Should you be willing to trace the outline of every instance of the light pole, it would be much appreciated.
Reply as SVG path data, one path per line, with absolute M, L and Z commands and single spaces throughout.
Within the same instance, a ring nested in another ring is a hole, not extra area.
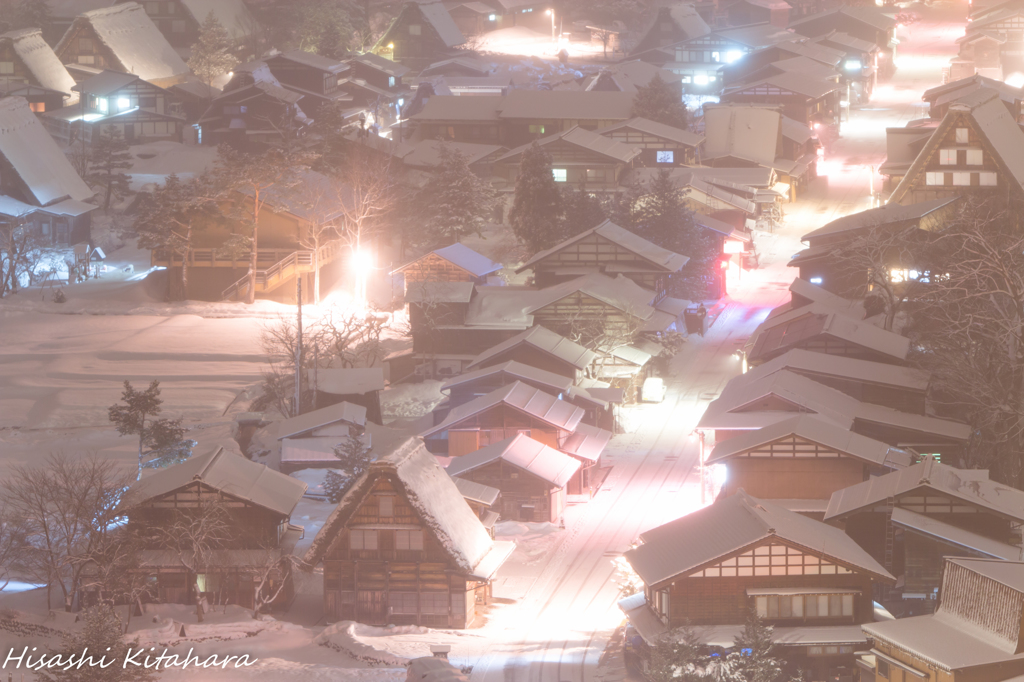
M 546 13 L 551 19 L 551 24 L 552 40 L 557 41 L 556 37 L 555 28 L 555 17 L 553 9 L 547 9 Z

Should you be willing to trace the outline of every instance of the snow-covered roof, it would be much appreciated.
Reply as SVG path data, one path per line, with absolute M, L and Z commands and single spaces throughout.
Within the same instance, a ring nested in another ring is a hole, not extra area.
M 243 39 L 253 27 L 255 21 L 242 0 L 180 0 L 186 9 L 201 26 L 211 11 L 233 40 Z
M 71 95 L 75 82 L 53 50 L 42 38 L 41 29 L 36 28 L 11 31 L 0 35 L 0 45 L 8 42 L 31 74 L 33 78 L 40 86 Z M 64 103 L 69 106 L 77 101 L 77 97 L 72 97 Z
M 502 460 L 537 477 L 557 488 L 564 488 L 570 479 L 581 466 L 579 461 L 521 433 L 515 436 L 489 445 L 474 452 L 453 459 L 446 469 L 450 476 L 457 477 L 496 461 Z
M 442 2 L 416 2 L 418 7 L 425 20 L 434 28 L 441 39 L 449 48 L 464 44 L 466 40 Z
M 383 72 L 390 76 L 401 77 L 410 72 L 410 68 L 400 63 L 385 58 L 371 52 L 356 55 L 348 59 L 348 63 L 356 62 Z
M 445 551 L 461 570 L 488 579 L 511 552 L 511 548 L 493 541 L 452 480 L 418 439 L 409 438 L 392 451 L 374 461 L 355 483 L 350 486 L 315 538 L 305 557 L 306 564 L 315 565 L 321 561 L 331 545 L 347 525 L 350 517 L 380 476 L 387 476 L 402 490 L 421 522 L 429 529 Z
M 1018 88 L 1001 81 L 976 74 L 969 77 L 949 82 L 926 90 L 922 96 L 922 101 L 937 101 L 960 91 L 972 91 L 978 88 L 983 87 L 999 91 L 1004 99 L 1024 99 L 1024 88 Z
M 0 215 L 16 218 L 26 215 L 38 210 L 38 207 L 25 203 L 7 195 L 0 194 Z
M 849 300 L 832 293 L 819 286 L 800 278 L 795 278 L 788 289 L 792 295 L 790 302 L 776 308 L 769 313 L 768 318 L 772 318 L 800 307 L 806 304 L 802 299 L 812 302 L 820 303 L 858 321 L 865 318 L 866 312 L 861 302 Z
M 552 91 L 513 89 L 502 99 L 498 116 L 502 119 L 564 120 L 626 120 L 632 117 L 633 95 L 625 92 L 585 91 Z M 437 98 L 431 98 L 428 106 Z
M 867 383 L 925 393 L 929 383 L 929 373 L 923 370 L 852 358 L 831 355 L 800 349 L 793 349 L 755 367 L 751 367 L 748 372 L 731 380 L 737 384 L 752 382 L 782 370 L 788 370 L 812 379 L 819 377 L 840 378 L 859 383 Z
M 506 97 L 498 95 L 484 95 L 469 97 L 465 97 L 450 95 L 437 95 L 429 98 L 425 104 L 423 110 L 411 117 L 415 121 L 440 121 L 444 122 L 459 121 L 498 121 L 498 113 Z
M 688 130 L 680 129 L 640 117 L 635 117 L 594 131 L 600 135 L 609 135 L 614 132 L 624 129 L 630 129 L 691 147 L 697 147 L 705 138 Z
M 924 489 L 969 503 L 1018 522 L 1024 521 L 1024 492 L 1001 484 L 989 479 L 987 470 L 964 470 L 936 462 L 932 457 L 925 457 L 918 464 L 871 479 L 835 492 L 832 496 L 824 519 L 841 518 L 884 502 L 891 497 L 897 498 Z
M 767 540 L 775 540 L 798 547 L 809 554 L 828 559 L 891 584 L 896 581 L 888 571 L 840 529 L 788 510 L 764 500 L 758 500 L 739 490 L 734 495 L 718 499 L 711 505 L 641 534 L 639 546 L 626 552 L 624 556 L 646 585 L 651 588 L 675 577 L 686 575 L 704 566 Z
M 531 328 L 481 353 L 466 368 L 472 368 L 480 365 L 488 360 L 520 345 L 528 345 L 571 365 L 580 370 L 586 369 L 597 358 L 597 354 L 539 325 Z
M 494 504 L 501 492 L 499 489 L 466 479 L 462 478 L 453 478 L 456 486 L 464 499 L 481 504 L 485 506 L 490 506 Z
M 502 269 L 502 264 L 496 262 L 460 243 L 456 243 L 445 247 L 437 249 L 431 252 L 465 270 L 476 277 L 483 277 Z
M 343 401 L 336 404 L 309 412 L 281 421 L 277 427 L 277 436 L 278 440 L 291 437 L 296 437 L 308 434 L 317 429 L 340 422 L 356 426 L 364 426 L 366 422 L 366 407 Z
M 507 162 L 515 160 L 522 155 L 535 143 L 542 147 L 562 142 L 582 149 L 592 153 L 607 157 L 619 163 L 628 163 L 643 152 L 640 148 L 625 144 L 577 126 L 574 126 L 568 130 L 553 134 L 519 146 L 509 151 L 497 159 L 498 162 Z
M 815 77 L 799 72 L 782 72 L 759 80 L 725 88 L 723 96 L 743 93 L 749 90 L 753 91 L 766 86 L 772 86 L 782 90 L 786 90 L 809 99 L 818 99 L 841 88 L 839 84 L 829 79 Z
M 443 422 L 421 433 L 423 438 L 446 430 L 463 421 L 499 405 L 506 405 L 557 429 L 571 432 L 577 429 L 584 414 L 583 409 L 532 386 L 517 381 L 470 401 L 451 410 Z
M 526 383 L 543 387 L 553 393 L 560 393 L 570 390 L 573 382 L 567 377 L 515 361 L 509 361 L 465 373 L 447 380 L 441 387 L 440 391 L 447 391 L 455 387 L 470 383 L 499 374 L 506 375 L 512 380 L 522 380 Z
M 738 43 L 753 49 L 757 49 L 792 40 L 794 36 L 793 32 L 787 29 L 778 27 L 768 23 L 759 23 L 738 27 L 715 30 L 715 34 L 726 40 Z
M 1020 561 L 1023 557 L 1021 548 L 992 539 L 928 516 L 900 508 L 894 508 L 891 515 L 891 521 L 896 526 L 990 557 L 1008 561 Z
M 187 74 L 189 70 L 185 63 L 148 16 L 142 6 L 134 2 L 129 2 L 82 13 L 76 19 L 74 24 L 85 23 L 90 24 L 99 40 L 107 47 L 125 70 L 147 81 L 171 78 Z M 67 43 L 77 33 L 70 28 L 55 49 L 56 53 L 61 54 Z
M 670 273 L 679 271 L 688 261 L 689 257 L 678 254 L 663 248 L 620 226 L 609 220 L 606 220 L 600 224 L 560 243 L 549 249 L 537 253 L 515 272 L 518 273 L 531 268 L 549 256 L 575 244 L 592 235 L 596 235 L 634 254 L 662 271 Z
M 769 166 L 775 161 L 782 115 L 778 107 L 764 104 L 729 103 L 716 105 L 708 104 L 704 105 L 706 142 L 703 155 L 709 158 L 734 157 Z
M 883 466 L 893 469 L 906 467 L 913 463 L 912 453 L 853 432 L 834 423 L 808 414 L 801 414 L 795 417 L 774 423 L 757 430 L 746 432 L 717 443 L 706 460 L 708 463 L 717 462 L 741 455 L 775 441 L 793 436 L 810 441 L 861 460 L 872 465 Z
M 949 205 L 960 198 L 955 196 L 935 199 L 906 205 L 887 203 L 882 206 L 858 212 L 836 219 L 817 229 L 804 235 L 800 240 L 807 242 L 823 237 L 899 223 L 917 221 L 933 212 Z
M 527 308 L 527 312 L 534 313 L 560 300 L 577 292 L 581 292 L 622 312 L 642 320 L 649 320 L 657 313 L 651 304 L 654 297 L 654 293 L 642 287 L 631 279 L 621 274 L 611 277 L 597 272 L 553 285 L 536 292 L 531 305 Z
M 25 184 L 34 199 L 41 207 L 68 198 L 83 201 L 93 196 L 93 192 L 81 179 L 65 155 L 23 98 L 9 97 L 0 100 L 0 154 Z
M 212 452 L 192 457 L 184 462 L 156 471 L 130 486 L 125 496 L 129 509 L 155 497 L 162 496 L 198 481 L 211 488 L 286 516 L 290 514 L 307 489 L 306 483 L 249 460 L 243 456 L 230 453 L 220 447 Z
M 292 49 L 266 59 L 280 59 L 290 61 L 328 73 L 337 74 L 348 71 L 351 67 L 343 62 L 307 51 L 298 49 Z
M 808 126 L 787 116 L 783 115 L 781 119 L 781 130 L 783 137 L 799 144 L 803 144 L 810 140 L 815 134 L 813 130 Z
M 306 373 L 309 386 L 313 386 L 314 375 L 316 380 L 316 389 L 321 392 L 339 395 L 360 395 L 385 389 L 385 382 L 383 368 L 379 367 L 369 368 L 322 368 L 317 370 L 307 369 Z
M 612 433 L 604 429 L 580 422 L 576 427 L 575 431 L 566 438 L 561 447 L 562 452 L 593 462 L 598 460 L 612 437 Z

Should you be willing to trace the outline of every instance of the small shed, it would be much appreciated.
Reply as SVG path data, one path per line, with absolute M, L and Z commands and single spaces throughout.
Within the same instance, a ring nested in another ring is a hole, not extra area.
M 392 271 L 392 275 L 399 274 L 403 275 L 406 291 L 409 284 L 415 282 L 469 282 L 477 284 L 485 284 L 488 276 L 493 274 L 502 268 L 502 264 L 496 262 L 460 243 L 456 243 L 442 248 L 436 249 Z
M 385 387 L 384 372 L 382 366 L 369 368 L 347 368 L 307 369 L 306 374 L 307 385 L 316 391 L 315 405 L 319 407 L 328 407 L 344 402 L 363 407 L 366 413 L 365 419 L 378 424 L 382 423 L 380 400 L 380 393 Z

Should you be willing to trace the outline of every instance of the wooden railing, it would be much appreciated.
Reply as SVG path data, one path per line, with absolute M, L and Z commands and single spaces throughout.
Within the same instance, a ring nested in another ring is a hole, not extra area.
M 269 268 L 255 270 L 255 289 L 259 292 L 270 291 L 299 274 L 312 272 L 314 263 L 314 251 L 294 251 L 273 263 Z M 222 293 L 222 297 L 227 300 L 236 300 L 248 294 L 250 280 L 248 272 L 246 275 L 227 288 Z M 338 242 L 331 242 L 319 248 L 319 266 L 322 267 L 336 259 L 341 253 L 343 246 Z M 262 252 L 258 252 L 257 265 L 261 262 Z

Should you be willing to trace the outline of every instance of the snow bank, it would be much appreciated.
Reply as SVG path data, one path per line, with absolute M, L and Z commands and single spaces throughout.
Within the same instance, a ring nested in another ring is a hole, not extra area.
M 217 669 L 208 679 L 214 679 L 218 682 L 281 682 L 285 681 L 320 682 L 404 682 L 406 675 L 405 668 L 373 668 L 369 669 L 339 668 L 331 666 L 291 661 L 278 658 L 260 658 L 253 666 L 235 669 L 230 666 L 225 670 Z M 196 680 L 195 670 L 183 670 L 174 668 L 168 671 L 161 671 L 161 680 Z
M 452 653 L 448 656 L 455 666 L 462 663 L 454 660 L 462 649 L 479 646 L 483 639 L 480 635 L 471 634 L 464 631 L 443 631 L 415 625 L 376 627 L 349 621 L 343 621 L 327 627 L 314 641 L 318 644 L 346 654 L 357 660 L 373 665 L 406 666 L 412 659 L 431 655 L 430 646 L 436 644 L 452 645 Z
M 436 405 L 445 397 L 440 391 L 443 381 L 424 381 L 419 383 L 398 384 L 387 389 L 380 394 L 382 412 L 385 419 L 412 419 L 421 417 L 431 412 Z

